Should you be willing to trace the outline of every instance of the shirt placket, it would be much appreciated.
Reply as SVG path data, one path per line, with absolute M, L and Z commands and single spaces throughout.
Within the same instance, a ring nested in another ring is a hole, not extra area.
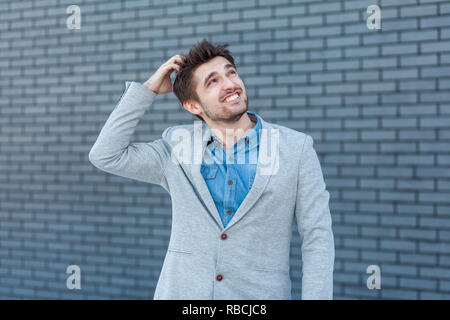
M 235 162 L 236 148 L 236 144 L 234 144 L 232 153 L 227 155 L 223 149 L 224 163 L 226 170 L 226 175 L 224 191 L 224 212 L 223 216 L 224 226 L 226 226 L 231 219 L 234 212 L 234 208 L 233 208 L 236 190 L 236 176 L 237 174 L 234 162 Z

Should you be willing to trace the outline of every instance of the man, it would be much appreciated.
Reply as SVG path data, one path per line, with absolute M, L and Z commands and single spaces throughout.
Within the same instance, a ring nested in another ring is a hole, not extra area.
M 254 112 L 248 112 L 248 99 L 244 83 L 238 74 L 233 58 L 225 46 L 215 46 L 204 40 L 191 49 L 187 55 L 175 55 L 167 61 L 144 83 L 131 82 L 106 122 L 89 154 L 90 161 L 101 170 L 124 177 L 160 185 L 172 196 L 172 228 L 168 248 L 153 299 L 292 299 L 289 260 L 292 224 L 295 217 L 302 242 L 303 277 L 302 282 L 302 299 L 332 299 L 333 281 L 334 247 L 331 216 L 329 210 L 329 193 L 326 189 L 319 161 L 310 136 L 286 127 L 267 122 Z M 165 129 L 161 138 L 151 142 L 131 143 L 130 140 L 141 117 L 151 106 L 157 94 L 169 93 L 173 90 L 185 109 L 202 120 L 201 125 L 180 125 Z M 170 78 L 171 71 L 178 71 L 173 85 Z

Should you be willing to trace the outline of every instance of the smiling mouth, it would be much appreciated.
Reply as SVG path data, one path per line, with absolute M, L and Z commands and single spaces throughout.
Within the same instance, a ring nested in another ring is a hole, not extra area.
M 238 92 L 234 92 L 233 94 L 227 96 L 223 101 L 223 102 L 228 103 L 235 103 L 239 101 L 240 101 L 240 94 Z

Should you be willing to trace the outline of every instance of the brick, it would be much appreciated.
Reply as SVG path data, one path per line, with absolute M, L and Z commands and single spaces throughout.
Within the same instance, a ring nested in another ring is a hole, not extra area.
M 396 260 L 396 255 L 395 253 L 387 252 L 373 251 L 365 250 L 362 254 L 362 259 L 368 261 L 376 261 L 395 262 Z M 386 278 L 382 276 L 382 282 L 385 286 L 386 284 Z
M 428 278 L 434 279 L 438 278 L 448 280 L 446 279 L 450 279 L 450 273 L 448 268 L 430 267 L 422 267 L 424 268 L 420 268 L 420 276 Z
M 310 50 L 310 59 L 313 60 L 321 60 L 337 58 L 342 58 L 342 53 L 340 49 L 333 49 L 323 48 L 325 49 L 317 50 Z
M 195 4 L 195 10 L 198 12 L 207 12 L 216 11 L 216 12 L 224 9 L 225 3 L 221 2 L 213 2 L 211 3 L 199 3 Z
M 369 34 L 364 36 L 363 39 L 363 44 L 366 45 L 380 44 L 393 43 L 397 43 L 398 41 L 398 37 L 396 33 L 387 33 L 385 34 L 382 33 L 378 34 Z
M 361 133 L 361 139 L 364 140 L 368 141 L 373 140 L 395 140 L 395 131 L 390 131 L 385 130 L 381 131 L 365 131 Z
M 226 4 L 226 8 L 228 9 L 255 8 L 256 6 L 256 0 L 244 0 L 246 1 L 239 0 L 235 0 L 233 1 L 227 1 Z
M 330 82 L 338 82 L 342 81 L 342 75 L 341 73 L 333 72 L 327 72 L 325 73 L 315 73 L 311 74 L 311 81 L 312 83 L 317 82 L 321 83 Z
M 292 48 L 295 49 L 302 49 L 319 48 L 323 48 L 324 45 L 324 41 L 321 39 L 309 39 L 307 40 L 294 40 L 292 43 Z
M 384 189 L 393 188 L 394 186 L 394 180 L 390 179 L 373 179 L 363 178 L 361 179 L 360 180 L 360 184 L 361 188 L 366 189 Z
M 420 49 L 422 53 L 437 52 L 446 52 L 450 51 L 450 41 L 439 41 L 435 42 L 429 42 L 421 43 L 420 45 Z
M 289 16 L 294 15 L 292 16 L 303 15 L 305 12 L 305 5 L 301 5 L 289 6 L 284 7 L 277 5 L 278 6 L 274 8 L 275 10 L 275 16 Z
M 420 299 L 431 300 L 446 300 L 450 299 L 450 294 L 440 293 L 429 292 L 423 291 L 425 292 L 420 292 Z
M 323 23 L 323 19 L 324 20 L 322 15 L 312 15 L 308 16 L 305 16 L 292 18 L 292 25 L 293 27 L 304 26 L 308 26 L 319 25 Z
M 417 100 L 417 94 L 414 92 L 407 93 L 391 94 L 382 94 L 382 102 L 385 103 L 415 103 Z
M 438 27 L 449 26 L 450 26 L 450 22 L 448 18 L 448 16 L 439 16 L 441 17 L 421 18 L 420 21 L 420 25 L 421 29 Z
M 385 201 L 407 202 L 415 201 L 415 193 L 413 192 L 396 192 L 392 191 L 388 192 L 382 192 L 384 191 L 380 192 L 380 200 Z
M 435 255 L 425 254 L 416 254 L 418 253 L 411 254 L 405 253 L 401 253 L 399 254 L 400 258 L 400 262 L 405 263 L 428 265 L 433 266 L 431 265 L 436 265 L 437 261 L 436 257 Z
M 350 191 L 344 190 L 342 196 L 343 200 L 344 199 L 352 200 L 350 199 L 357 200 L 355 199 L 364 200 L 375 200 L 375 192 L 373 191 Z
M 436 86 L 435 81 L 433 80 L 409 80 L 407 79 L 400 82 L 400 91 L 414 91 L 433 90 Z
M 361 57 L 376 56 L 378 53 L 378 48 L 374 46 L 366 46 L 368 47 L 363 47 L 345 48 L 344 47 L 345 57 L 352 57 L 356 58 L 357 57 Z
M 450 143 L 440 142 L 423 142 L 419 144 L 419 150 L 423 152 L 445 152 L 450 150 Z
M 394 45 L 383 45 L 382 48 L 382 55 L 385 56 L 389 55 L 416 54 L 418 53 L 418 45 L 416 44 L 398 44 Z
M 381 237 L 392 238 L 396 236 L 396 232 L 395 228 L 391 228 L 383 226 L 384 227 L 368 226 L 362 226 L 361 231 L 362 229 L 362 234 L 368 237 L 374 237 L 376 238 Z
M 387 20 L 386 22 L 386 19 L 382 21 L 382 26 L 381 26 L 383 31 L 389 31 L 406 30 L 417 29 L 418 25 L 418 20 L 414 18 L 415 19 L 409 19 L 403 18 L 401 19 L 395 19 Z
M 412 42 L 420 41 L 433 40 L 438 40 L 438 35 L 437 30 L 415 30 L 413 31 L 402 31 L 400 34 L 400 41 L 403 42 L 407 42 L 411 41 Z
M 418 299 L 419 292 L 410 289 L 406 290 L 401 290 L 387 289 L 389 290 L 385 290 L 381 291 L 382 300 L 383 299 L 393 299 L 397 300 L 404 299 L 413 300 Z
M 381 82 L 364 83 L 363 82 L 361 91 L 364 92 L 383 92 L 396 91 L 396 84 L 394 81 L 388 82 L 390 81 L 383 81 Z
M 253 9 L 251 10 L 247 10 L 243 12 L 243 17 L 244 19 L 263 18 L 269 17 L 273 14 L 272 13 L 270 8 L 266 8 L 262 7 L 264 8 Z
M 433 15 L 433 16 L 437 14 L 437 6 L 435 5 L 422 5 L 420 6 L 413 6 L 401 7 L 400 10 L 400 16 L 403 17 L 420 17 L 429 15 Z
M 422 69 L 422 77 L 427 78 L 445 77 L 450 71 L 450 67 L 426 67 Z
M 378 126 L 378 121 L 375 119 L 357 119 L 355 120 L 345 120 L 344 123 L 344 127 L 347 128 L 377 128 Z
M 371 155 L 369 154 L 363 154 L 361 155 L 360 156 L 360 160 L 361 164 L 378 164 L 383 165 L 394 164 L 394 156 L 385 154 L 382 155 L 378 154 Z
M 397 7 L 411 4 L 415 4 L 418 2 L 414 0 L 382 0 L 382 7 L 388 7 L 393 6 Z
M 411 118 L 404 117 L 402 118 L 386 118 L 381 120 L 381 127 L 384 128 L 414 128 L 418 125 L 418 121 L 415 117 Z
M 346 78 L 348 81 L 352 81 L 371 80 L 378 80 L 379 78 L 379 72 L 377 71 L 356 71 L 354 72 L 350 71 L 346 73 Z
M 361 249 L 375 249 L 376 247 L 376 240 L 370 239 L 361 239 L 355 240 L 357 239 L 344 238 L 344 246 L 348 248 Z
M 332 13 L 328 14 L 325 16 L 326 22 L 326 24 L 335 24 L 335 23 L 339 24 L 352 22 L 356 22 L 360 20 L 359 13 L 357 12 L 347 12 L 343 13 Z
M 426 128 L 433 127 L 447 127 L 449 119 L 448 118 L 434 117 L 425 117 L 421 119 L 419 119 L 420 125 L 420 127 Z
M 363 59 L 363 68 L 365 69 L 378 68 L 385 68 L 398 66 L 395 58 L 389 57 L 388 58 L 384 57 L 376 57 L 378 58 Z
M 355 36 L 338 36 L 336 37 L 332 37 L 327 39 L 327 46 L 330 47 L 336 47 L 351 46 L 355 46 L 359 44 L 359 38 Z

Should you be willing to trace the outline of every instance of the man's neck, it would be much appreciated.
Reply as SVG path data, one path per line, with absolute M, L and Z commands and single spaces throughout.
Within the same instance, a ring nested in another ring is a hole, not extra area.
M 221 141 L 225 150 L 231 149 L 238 140 L 243 137 L 247 135 L 250 130 L 256 125 L 257 119 L 252 115 L 245 113 L 241 118 L 241 119 L 234 124 L 230 125 L 212 127 L 211 129 L 214 133 L 217 139 Z M 225 146 L 229 146 L 228 148 Z

